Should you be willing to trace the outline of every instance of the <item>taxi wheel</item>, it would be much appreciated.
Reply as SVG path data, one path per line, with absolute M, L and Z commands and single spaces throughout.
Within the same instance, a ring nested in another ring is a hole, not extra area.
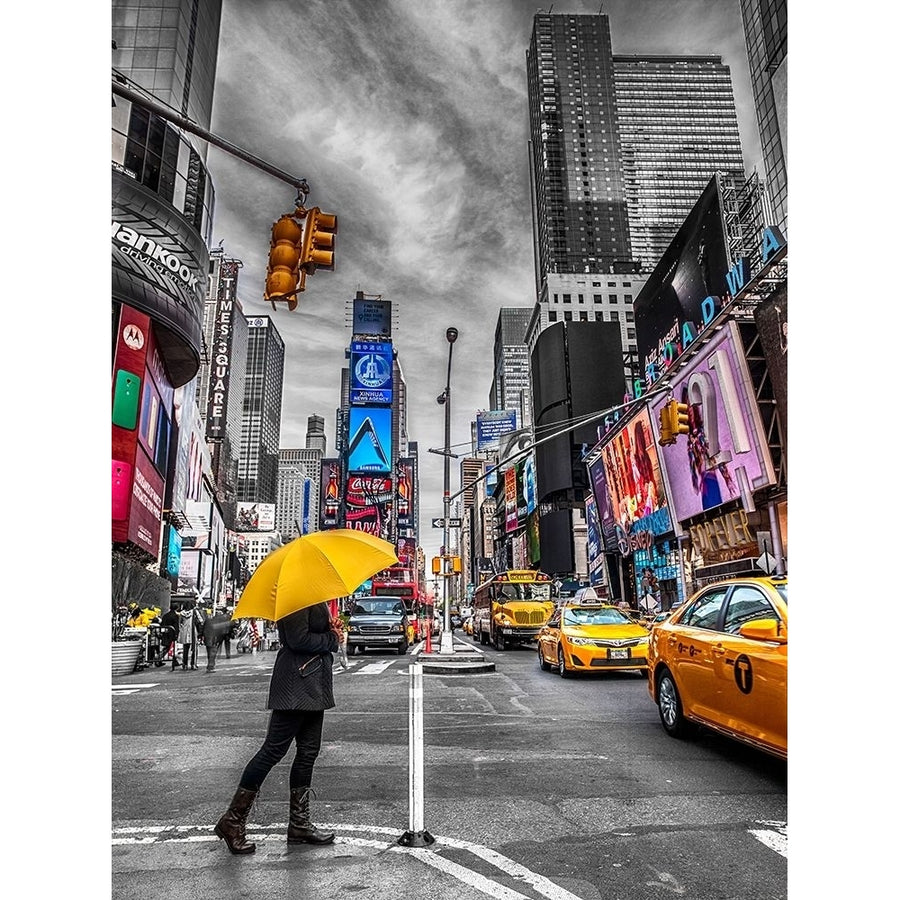
M 570 678 L 572 674 L 570 670 L 566 666 L 563 649 L 559 646 L 558 651 L 558 667 L 559 675 L 563 678 Z
M 658 677 L 657 700 L 661 723 L 668 734 L 677 738 L 687 737 L 691 730 L 690 723 L 684 718 L 681 699 L 672 675 L 668 669 L 662 669 Z
M 537 652 L 538 660 L 541 671 L 550 671 L 551 666 L 544 658 L 542 649 L 540 645 L 538 645 Z

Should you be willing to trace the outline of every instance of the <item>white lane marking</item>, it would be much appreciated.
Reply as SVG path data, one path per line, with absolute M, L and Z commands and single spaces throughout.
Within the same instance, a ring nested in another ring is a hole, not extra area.
M 111 686 L 111 691 L 113 696 L 123 696 L 158 686 L 160 683 L 149 683 L 145 684 L 115 684 Z
M 752 836 L 771 849 L 786 858 L 788 857 L 787 846 L 787 823 L 775 821 L 760 821 L 755 824 L 773 826 L 769 828 L 759 829 L 750 829 L 749 832 Z
M 396 660 L 390 660 L 386 661 L 374 662 L 362 666 L 356 674 L 365 674 L 367 675 L 378 674 L 382 672 L 393 664 Z
M 387 850 L 411 856 L 498 900 L 530 900 L 526 896 L 440 855 L 441 844 L 471 853 L 511 877 L 524 882 L 548 900 L 582 900 L 580 898 L 538 874 L 495 851 L 477 844 L 436 835 L 434 844 L 427 848 L 412 848 L 399 846 L 392 842 L 379 841 L 353 836 L 338 835 L 336 842 Z M 220 840 L 212 832 L 213 825 L 165 825 L 153 826 L 124 827 L 113 829 L 112 845 L 146 845 L 156 843 L 200 843 Z M 325 829 L 383 835 L 397 838 L 405 832 L 395 828 L 334 823 L 320 823 L 319 827 Z M 273 823 L 265 826 L 247 823 L 247 836 L 255 841 L 283 840 L 287 823 Z

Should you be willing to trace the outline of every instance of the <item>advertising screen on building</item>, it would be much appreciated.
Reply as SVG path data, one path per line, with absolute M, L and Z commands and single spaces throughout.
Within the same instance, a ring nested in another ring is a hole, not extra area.
M 332 528 L 338 526 L 340 504 L 342 488 L 342 473 L 340 459 L 325 458 L 321 461 L 320 514 L 320 523 L 322 528 Z
M 585 514 L 587 537 L 586 549 L 589 579 L 593 583 L 598 580 L 598 571 L 602 573 L 602 549 L 599 520 L 595 501 L 593 496 L 589 494 L 585 498 Z
M 505 518 L 505 529 L 507 533 L 517 530 L 518 525 L 518 516 L 516 476 L 516 470 L 514 464 L 505 470 L 504 476 Z
M 667 508 L 667 499 L 661 474 L 659 458 L 648 411 L 644 407 L 637 415 L 626 423 L 601 450 L 613 516 L 617 527 L 627 536 L 633 530 L 648 530 L 658 535 L 672 530 Z
M 346 528 L 361 530 L 386 540 L 389 536 L 393 497 L 392 482 L 390 478 L 349 474 L 347 479 L 346 494 Z
M 657 381 L 691 341 L 720 310 L 729 297 L 726 275 L 730 267 L 730 260 L 726 245 L 717 180 L 713 177 L 675 236 L 662 258 L 634 301 L 635 327 L 640 368 L 648 385 Z
M 388 407 L 351 407 L 349 411 L 348 472 L 359 473 L 390 473 L 392 452 L 391 424 L 392 410 Z
M 617 549 L 618 543 L 616 531 L 616 524 L 606 478 L 602 457 L 598 456 L 588 467 L 589 474 L 600 532 L 601 548 L 610 551 Z
M 476 414 L 477 450 L 498 448 L 499 436 L 517 431 L 517 412 L 513 410 L 494 410 L 481 412 Z
M 773 467 L 763 436 L 756 403 L 736 326 L 729 322 L 724 329 L 717 332 L 693 361 L 672 380 L 672 392 L 676 400 L 687 405 L 689 434 L 679 434 L 674 444 L 660 448 L 673 500 L 673 515 L 681 521 L 740 497 L 745 509 L 752 509 L 752 492 L 774 483 Z M 660 410 L 666 398 L 662 398 L 651 405 L 654 422 L 658 423 Z
M 416 482 L 415 475 L 415 457 L 398 459 L 397 470 L 397 525 L 403 527 L 414 526 L 415 510 L 415 486 Z
M 385 336 L 391 336 L 391 302 L 375 299 L 355 298 L 353 302 L 353 334 L 361 334 Z
M 259 531 L 273 531 L 275 526 L 275 504 L 239 502 L 236 504 L 235 525 L 235 530 L 244 532 Z
M 389 342 L 374 342 L 352 341 L 351 346 L 350 381 L 350 404 L 392 404 L 392 394 L 393 345 Z

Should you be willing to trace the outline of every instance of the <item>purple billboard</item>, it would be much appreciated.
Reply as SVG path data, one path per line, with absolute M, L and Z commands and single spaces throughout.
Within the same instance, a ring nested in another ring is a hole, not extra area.
M 751 493 L 774 483 L 773 467 L 763 436 L 754 394 L 736 326 L 729 322 L 708 341 L 691 365 L 672 379 L 672 397 L 688 406 L 689 434 L 677 436 L 676 443 L 659 448 L 670 488 L 674 517 L 680 522 L 740 497 L 746 510 L 754 509 Z M 651 405 L 654 423 L 658 426 L 660 409 L 668 398 L 662 397 Z

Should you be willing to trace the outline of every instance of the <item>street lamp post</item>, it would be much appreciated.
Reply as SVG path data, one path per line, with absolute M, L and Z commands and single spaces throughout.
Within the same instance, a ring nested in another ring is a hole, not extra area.
M 443 580 L 444 613 L 440 647 L 440 654 L 453 653 L 453 645 L 450 612 L 450 573 L 447 566 L 449 551 L 450 482 L 450 417 L 451 413 L 450 392 L 450 381 L 453 345 L 458 337 L 458 329 L 450 327 L 445 331 L 449 347 L 446 388 L 437 403 L 443 404 L 445 413 L 444 456 L 443 515 L 443 534 L 444 548 L 441 561 Z

